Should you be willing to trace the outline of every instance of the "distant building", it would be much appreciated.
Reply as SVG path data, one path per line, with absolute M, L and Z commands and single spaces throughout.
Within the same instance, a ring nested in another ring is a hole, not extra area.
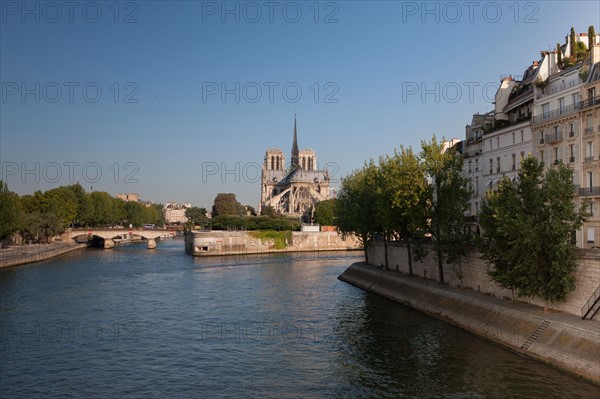
M 135 193 L 120 193 L 116 195 L 116 198 L 120 199 L 126 202 L 130 202 L 128 201 L 135 202 L 139 202 L 139 194 Z
M 165 220 L 167 224 L 177 224 L 177 223 L 181 224 L 186 223 L 188 219 L 185 215 L 185 211 L 190 208 L 191 208 L 191 204 L 189 203 L 178 204 L 178 203 L 169 202 L 164 204 L 164 214 Z
M 310 221 L 311 217 L 310 212 L 318 202 L 329 199 L 330 189 L 330 178 L 327 170 L 318 170 L 316 153 L 313 149 L 298 150 L 296 119 L 294 119 L 294 132 L 290 167 L 286 167 L 284 153 L 279 149 L 268 149 L 265 154 L 262 171 L 261 194 L 261 200 L 259 208 L 259 212 L 266 207 L 271 207 L 276 211 L 286 215 L 299 217 L 306 221 Z

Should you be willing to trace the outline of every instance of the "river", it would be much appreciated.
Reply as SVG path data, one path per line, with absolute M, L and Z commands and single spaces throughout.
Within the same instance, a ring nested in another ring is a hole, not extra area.
M 194 258 L 185 253 L 181 238 L 159 242 L 157 250 L 147 250 L 143 242 L 109 250 L 87 249 L 40 263 L 0 270 L 0 394 L 2 398 L 37 397 L 170 398 L 187 397 L 210 398 L 390 397 L 397 398 L 598 398 L 599 388 L 477 337 L 453 326 L 337 280 L 337 276 L 350 264 L 362 259 L 362 252 L 341 252 Z

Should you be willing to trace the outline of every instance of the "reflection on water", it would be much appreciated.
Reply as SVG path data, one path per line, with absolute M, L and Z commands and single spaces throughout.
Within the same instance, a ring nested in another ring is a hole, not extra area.
M 184 252 L 182 240 L 168 240 L 149 252 L 142 243 L 111 250 L 87 250 L 48 262 L 0 271 L 1 348 L 0 387 L 3 397 L 222 397 L 395 397 L 418 398 L 599 398 L 598 388 L 477 338 L 450 325 L 339 281 L 336 277 L 351 263 L 360 259 L 360 252 L 293 254 L 276 254 L 206 258 L 193 258 Z

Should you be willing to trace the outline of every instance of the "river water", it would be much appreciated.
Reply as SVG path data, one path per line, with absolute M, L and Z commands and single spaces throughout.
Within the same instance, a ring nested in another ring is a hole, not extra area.
M 0 270 L 0 301 L 1 317 L 0 398 L 37 397 L 242 398 L 361 397 L 426 398 L 600 398 L 599 388 L 481 339 L 448 324 L 337 280 L 337 276 L 351 263 L 362 260 L 360 252 L 316 253 L 194 258 L 185 253 L 182 239 L 161 241 L 156 250 L 147 250 L 142 242 L 111 250 L 88 249 L 38 264 Z

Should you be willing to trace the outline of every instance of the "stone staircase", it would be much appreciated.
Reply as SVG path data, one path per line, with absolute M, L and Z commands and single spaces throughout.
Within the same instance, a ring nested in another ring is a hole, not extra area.
M 550 321 L 546 320 L 544 320 L 532 333 L 523 344 L 522 343 L 521 349 L 526 350 L 528 350 L 539 338 L 545 329 L 550 325 Z

